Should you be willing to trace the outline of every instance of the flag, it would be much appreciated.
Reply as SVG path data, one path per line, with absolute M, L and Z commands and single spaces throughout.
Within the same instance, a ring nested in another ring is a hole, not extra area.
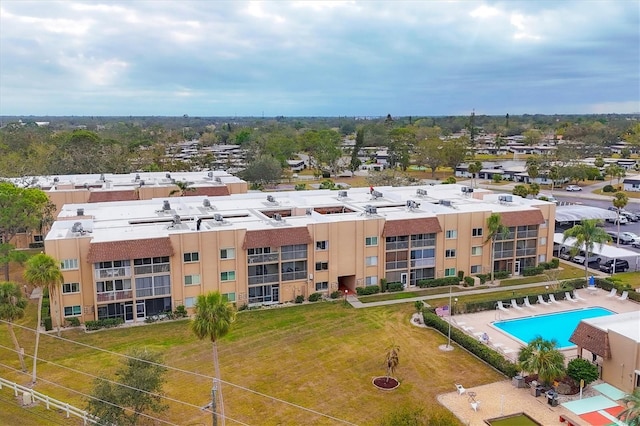
M 449 307 L 450 306 L 446 305 L 442 307 L 437 307 L 436 310 L 435 309 L 437 315 L 441 317 L 448 316 L 450 315 L 449 311 Z

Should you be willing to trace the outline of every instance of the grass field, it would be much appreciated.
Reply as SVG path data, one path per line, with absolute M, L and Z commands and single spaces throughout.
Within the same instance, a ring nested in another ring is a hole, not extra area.
M 411 304 L 357 310 L 340 302 L 324 302 L 290 307 L 241 312 L 231 334 L 219 343 L 222 372 L 224 395 L 227 416 L 247 424 L 276 425 L 319 424 L 342 424 L 338 419 L 357 424 L 377 424 L 384 415 L 401 407 L 421 408 L 430 413 L 447 411 L 436 402 L 436 394 L 452 391 L 454 383 L 461 382 L 471 387 L 504 378 L 461 349 L 442 353 L 437 346 L 446 342 L 446 337 L 429 330 L 412 326 L 409 321 L 414 308 Z M 164 389 L 166 395 L 176 400 L 162 417 L 173 424 L 210 424 L 211 416 L 198 408 L 209 402 L 212 368 L 210 343 L 196 340 L 188 329 L 188 320 L 183 320 L 102 331 L 88 334 L 78 330 L 66 330 L 61 341 L 54 334 L 41 336 L 38 391 L 80 407 L 85 405 L 84 395 L 91 392 L 94 376 L 113 377 L 113 372 L 128 349 L 135 347 L 161 351 L 166 365 L 180 370 L 170 370 Z M 391 342 L 400 346 L 400 365 L 395 375 L 402 383 L 396 391 L 386 392 L 375 389 L 370 381 L 376 376 L 385 375 L 385 349 Z M 3 324 L 0 336 L 0 361 L 3 377 L 25 385 L 30 377 L 10 370 L 20 367 Z M 4 401 L 12 395 L 3 389 L 0 393 L 0 424 L 14 424 L 12 406 Z M 34 333 L 27 329 L 18 329 L 18 338 L 28 355 L 33 351 Z M 35 323 L 35 302 L 22 324 L 32 328 Z M 283 400 L 314 411 L 307 411 L 276 399 Z M 335 418 L 320 416 L 319 412 Z

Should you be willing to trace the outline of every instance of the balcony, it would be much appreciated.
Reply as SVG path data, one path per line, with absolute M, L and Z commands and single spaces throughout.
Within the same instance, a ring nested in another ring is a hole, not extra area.
M 259 263 L 276 262 L 279 260 L 279 253 L 272 253 L 270 254 L 249 255 L 248 258 L 248 263 L 251 264 Z
M 95 270 L 95 278 L 98 280 L 108 278 L 128 277 L 131 276 L 131 267 L 123 267 L 121 268 L 117 268 L 101 269 Z
M 416 259 L 411 261 L 411 266 L 412 268 L 417 267 L 434 267 L 435 265 L 435 257 L 433 258 L 426 258 Z
M 264 275 L 250 276 L 248 279 L 248 284 L 251 285 L 271 283 L 278 283 L 279 281 L 279 274 L 275 273 L 277 274 L 268 274 Z
M 131 299 L 133 298 L 133 294 L 132 290 L 124 290 L 122 291 L 109 292 L 101 293 L 97 293 L 97 302 L 104 302 L 120 300 Z

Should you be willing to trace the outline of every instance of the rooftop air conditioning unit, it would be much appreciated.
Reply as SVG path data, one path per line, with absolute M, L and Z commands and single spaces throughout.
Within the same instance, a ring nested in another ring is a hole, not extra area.
M 506 203 L 510 203 L 514 200 L 513 199 L 512 195 L 499 195 L 498 200 L 500 202 Z
M 164 200 L 162 210 L 165 211 L 170 211 L 171 209 L 171 208 L 170 204 L 168 200 Z
M 376 198 L 382 198 L 383 196 L 384 195 L 380 192 L 375 190 L 374 191 L 373 190 L 371 194 L 374 198 L 378 199 Z
M 428 195 L 426 190 L 419 188 L 416 190 L 416 194 L 419 196 L 426 196 Z
M 141 175 L 137 174 L 135 176 L 135 181 L 139 181 L 140 180 L 140 176 Z
M 474 192 L 473 188 L 465 186 L 461 187 L 461 192 L 464 193 L 472 193 Z
M 207 173 L 207 177 L 212 178 L 213 178 L 213 173 L 214 172 L 210 171 Z
M 377 214 L 377 207 L 370 205 L 366 205 L 365 208 L 365 213 L 369 215 L 373 215 Z
M 224 219 L 222 215 L 218 213 L 214 214 L 214 220 L 217 222 L 223 222 Z
M 139 185 L 141 187 L 145 185 L 145 181 L 144 180 L 140 180 Z
M 348 196 L 348 195 L 347 191 L 343 190 L 339 190 L 341 191 L 338 191 L 338 197 L 341 198 L 347 198 Z
M 103 182 L 107 179 L 105 179 L 105 176 L 106 175 L 102 174 L 100 176 L 100 181 L 104 181 Z
M 172 221 L 174 225 L 182 224 L 181 223 L 181 217 L 177 214 L 173 216 L 173 221 Z
M 441 205 L 451 207 L 452 205 L 451 201 L 449 200 L 440 200 L 439 203 Z
M 171 175 L 170 173 L 166 173 L 165 176 L 167 179 L 171 179 Z
M 276 201 L 274 196 L 270 195 L 267 196 L 267 201 L 271 203 L 275 203 Z
M 216 183 L 222 183 L 222 181 L 220 177 L 215 177 L 215 179 L 214 179 Z
M 203 201 L 203 206 L 206 208 L 210 208 L 211 206 L 210 200 L 207 198 L 206 197 Z
M 79 233 L 83 232 L 83 227 L 81 222 L 75 222 L 72 227 L 71 230 L 73 233 Z
M 276 212 L 273 216 L 273 219 L 276 221 L 282 221 L 282 217 L 281 214 L 277 213 Z
M 78 208 L 77 211 L 77 216 L 84 216 L 84 208 Z
M 407 200 L 406 204 L 407 208 L 412 209 L 417 209 L 420 205 L 421 204 L 413 200 Z
M 53 181 L 57 183 L 58 181 L 59 183 L 59 177 L 55 177 L 54 176 Z

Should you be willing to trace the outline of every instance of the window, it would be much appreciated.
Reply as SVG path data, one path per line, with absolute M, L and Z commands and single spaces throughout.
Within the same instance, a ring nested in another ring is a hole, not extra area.
M 547 242 L 547 238 L 545 237 L 541 237 L 540 240 L 540 244 L 541 246 L 545 246 Z
M 67 317 L 73 316 L 77 316 L 81 315 L 81 306 L 79 305 L 75 305 L 71 306 L 65 306 L 64 309 L 64 316 Z
M 61 292 L 66 293 L 76 293 L 80 292 L 80 287 L 79 283 L 75 282 L 77 283 L 64 283 L 62 287 L 63 291 Z
M 328 270 L 328 262 L 316 262 L 315 266 L 315 270 L 318 271 L 324 270 Z
M 198 262 L 199 260 L 199 253 L 197 252 L 192 252 L 188 253 L 185 253 L 183 254 L 184 262 Z
M 365 237 L 365 245 L 368 246 L 377 246 L 378 244 L 378 237 L 376 236 Z
M 456 276 L 456 268 L 446 268 L 445 271 L 445 277 L 449 277 Z
M 65 259 L 60 262 L 60 268 L 61 270 L 65 270 L 78 269 L 78 259 Z
M 445 252 L 445 257 L 448 258 L 455 258 L 456 256 L 456 250 L 454 249 L 446 249 Z
M 170 263 L 169 256 L 163 256 L 165 257 L 146 258 L 134 259 L 134 273 L 138 275 L 141 274 L 148 274 L 155 273 L 170 272 Z
M 220 277 L 221 281 L 230 281 L 235 280 L 235 271 L 224 271 L 226 272 L 221 272 Z
M 378 277 L 376 276 L 367 276 L 365 279 L 365 286 L 369 286 L 378 285 Z
M 196 274 L 197 275 L 186 275 L 184 278 L 184 282 L 186 286 L 191 285 L 199 285 L 200 283 L 200 275 Z
M 473 228 L 472 231 L 472 236 L 475 237 L 479 237 L 483 236 L 483 228 Z
M 44 240 L 43 241 L 43 236 L 41 235 L 34 235 L 34 242 L 43 242 Z
M 446 230 L 445 234 L 445 238 L 448 239 L 456 239 L 457 237 L 457 230 Z
M 184 303 L 185 308 L 190 308 L 194 307 L 196 301 L 196 297 L 186 297 Z
M 482 255 L 482 246 L 473 246 L 471 250 L 471 253 L 473 256 Z
M 324 282 L 316 282 L 315 286 L 315 290 L 317 291 L 328 290 L 328 282 L 326 281 L 322 281 Z
M 324 240 L 322 241 L 316 241 L 316 249 L 317 251 L 321 251 L 328 250 L 328 241 Z
M 376 266 L 378 263 L 378 256 L 369 256 L 365 258 L 365 262 L 366 266 Z
M 220 258 L 223 259 L 235 259 L 235 249 L 233 248 L 228 248 L 224 249 L 221 249 L 220 252 Z
M 236 300 L 236 294 L 234 293 L 223 293 L 222 296 L 224 302 L 235 302 Z
M 471 268 L 471 274 L 474 274 L 481 273 L 482 269 L 482 266 L 480 265 L 472 265 Z

